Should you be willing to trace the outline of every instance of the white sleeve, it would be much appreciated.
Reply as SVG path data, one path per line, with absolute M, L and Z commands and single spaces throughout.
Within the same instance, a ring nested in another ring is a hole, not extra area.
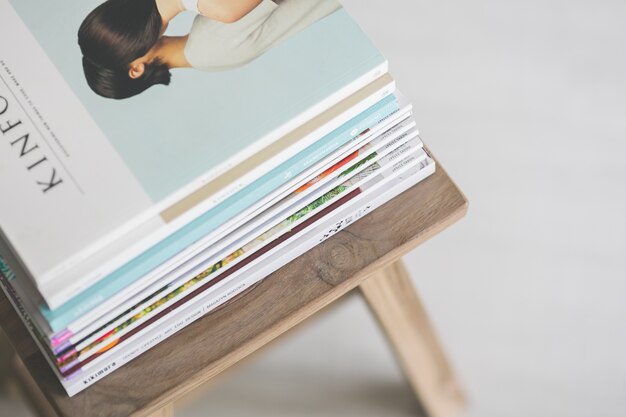
M 191 11 L 197 14 L 200 14 L 199 7 L 199 0 L 181 0 L 183 6 L 185 10 Z
M 278 5 L 271 15 L 252 37 L 252 41 L 255 43 L 257 48 L 262 49 L 270 48 L 274 44 L 291 36 L 338 10 L 341 6 L 338 0 L 283 0 Z

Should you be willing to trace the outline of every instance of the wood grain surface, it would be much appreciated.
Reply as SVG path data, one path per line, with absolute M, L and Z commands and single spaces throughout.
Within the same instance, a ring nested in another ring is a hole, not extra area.
M 435 174 L 335 236 L 266 278 L 252 291 L 248 291 L 233 302 L 201 319 L 72 398 L 67 396 L 5 296 L 0 291 L 0 323 L 27 368 L 55 411 L 61 416 L 93 417 L 146 416 L 155 413 L 189 391 L 210 379 L 362 283 L 370 274 L 391 263 L 462 217 L 467 209 L 467 201 L 440 166 Z

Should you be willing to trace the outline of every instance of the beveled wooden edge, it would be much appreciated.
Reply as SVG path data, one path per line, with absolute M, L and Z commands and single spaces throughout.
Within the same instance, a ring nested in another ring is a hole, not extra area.
M 148 417 L 174 417 L 174 408 L 173 404 L 168 404 L 157 411 L 149 415 Z
M 101 416 L 146 416 L 154 413 L 215 376 L 362 283 L 373 272 L 395 261 L 419 245 L 457 221 L 467 213 L 468 201 L 439 165 L 435 174 L 376 211 L 284 267 L 264 280 L 256 291 L 247 293 L 225 308 L 208 315 L 105 378 L 73 398 L 67 396 L 4 295 L 0 291 L 0 322 L 26 366 L 59 416 L 81 416 L 96 406 Z M 384 216 L 391 212 L 410 216 L 412 204 L 421 211 L 415 215 L 420 224 L 409 224 L 394 231 L 393 236 L 387 237 L 369 233 L 368 227 L 374 225 L 386 231 L 397 225 Z M 176 360 L 176 353 L 183 353 L 204 340 L 211 332 L 229 340 L 213 339 L 215 343 L 174 367 L 171 362 Z M 281 295 L 280 286 L 296 286 L 308 285 L 301 294 L 293 293 L 276 304 L 274 296 Z M 156 379 L 167 374 L 172 382 L 165 387 L 159 385 Z M 406 239 L 388 250 L 390 239 Z M 256 316 L 244 315 L 256 308 L 263 313 Z M 349 253 L 361 249 L 369 251 L 367 255 Z M 138 391 L 138 383 L 146 383 L 145 390 Z M 409 236 L 408 227 L 414 227 L 415 236 Z M 238 333 L 239 327 L 250 326 Z M 242 314 L 247 322 L 240 322 Z M 274 290 L 279 294 L 266 294 Z M 236 327 L 224 329 L 228 324 Z

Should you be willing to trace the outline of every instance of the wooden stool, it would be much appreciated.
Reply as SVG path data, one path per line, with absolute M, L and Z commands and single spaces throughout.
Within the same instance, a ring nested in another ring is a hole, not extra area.
M 453 417 L 464 408 L 464 398 L 400 258 L 409 251 L 463 217 L 467 209 L 467 201 L 440 165 L 435 174 L 369 215 L 279 270 L 228 304 L 194 323 L 72 398 L 67 396 L 4 294 L 0 290 L 0 324 L 16 351 L 15 368 L 36 411 L 42 416 L 172 416 L 174 401 L 211 379 L 324 307 L 358 287 L 385 331 L 414 390 L 426 413 L 432 417 Z

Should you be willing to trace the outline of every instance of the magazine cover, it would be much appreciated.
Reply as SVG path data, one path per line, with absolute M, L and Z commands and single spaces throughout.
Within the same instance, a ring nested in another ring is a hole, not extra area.
M 177 218 L 165 218 L 162 213 L 214 179 L 322 111 L 357 91 L 386 72 L 385 60 L 336 0 L 199 1 L 196 13 L 179 11 L 171 0 L 69 0 L 61 3 L 30 0 L 0 0 L 0 191 L 4 197 L 0 202 L 0 230 L 36 282 L 48 282 L 133 230 L 138 240 L 167 235 L 192 220 L 184 210 Z

